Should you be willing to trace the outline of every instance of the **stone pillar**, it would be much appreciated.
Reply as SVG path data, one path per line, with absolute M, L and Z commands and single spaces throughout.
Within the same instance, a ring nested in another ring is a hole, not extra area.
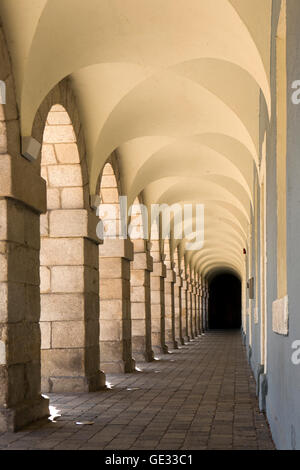
M 185 342 L 189 342 L 190 338 L 188 334 L 189 329 L 188 324 L 187 303 L 187 282 L 182 276 L 181 301 L 182 299 L 182 333 L 184 341 Z
M 201 287 L 200 281 L 198 281 L 198 286 L 197 290 L 198 294 L 197 293 L 198 307 L 198 327 L 199 335 L 201 336 L 203 332 L 202 329 L 202 310 Z
M 174 287 L 176 280 L 176 274 L 172 267 L 171 263 L 168 263 L 167 268 L 167 275 L 165 281 L 165 338 L 167 347 L 171 349 L 178 349 L 178 345 L 175 336 L 175 314 L 174 291 Z
M 187 305 L 188 317 L 189 335 L 191 340 L 195 338 L 194 332 L 193 313 L 193 298 L 192 285 L 190 279 L 187 284 L 188 286 L 187 296 L 188 300 Z
M 203 314 L 202 312 L 203 318 L 203 329 L 204 331 L 207 330 L 208 326 L 208 291 L 206 287 L 204 287 L 203 290 Z
M 207 329 L 208 327 L 208 316 L 209 300 L 209 292 L 208 288 L 206 288 L 205 305 L 205 322 Z
M 197 320 L 197 307 L 196 288 L 196 284 L 194 279 L 192 279 L 192 316 L 193 326 L 194 336 L 196 339 L 198 335 Z
M 100 350 L 101 368 L 107 373 L 133 372 L 135 369 L 135 365 L 132 355 L 132 333 L 131 316 L 130 293 L 130 263 L 133 259 L 133 245 L 130 240 L 112 239 L 105 239 L 104 244 L 99 247 L 100 265 Z
M 19 156 L 13 157 L 3 153 L 0 157 L 0 432 L 15 431 L 35 420 L 49 416 L 48 400 L 41 396 L 41 385 L 40 352 L 41 339 L 39 323 L 40 311 L 39 266 L 40 233 L 39 214 L 46 211 L 46 190 L 45 183 L 32 168 L 31 164 Z
M 176 282 L 174 286 L 174 300 L 175 310 L 174 314 L 175 318 L 175 339 L 178 345 L 179 344 L 184 345 L 183 331 L 182 316 L 182 280 L 180 276 L 176 272 Z
M 95 214 L 84 209 L 80 210 L 67 210 L 60 209 L 48 211 L 47 216 L 47 228 L 44 222 L 42 226 L 41 253 L 41 320 L 40 324 L 42 336 L 42 391 L 60 393 L 67 392 L 86 392 L 100 390 L 105 384 L 105 377 L 99 369 L 99 294 L 98 241 L 96 237 L 96 225 L 98 221 Z
M 151 303 L 152 337 L 152 350 L 157 354 L 168 352 L 165 340 L 165 293 L 164 288 L 166 273 L 166 265 L 161 261 L 159 252 L 155 252 L 151 251 L 153 258 L 153 271 L 150 275 L 151 279 L 150 283 L 151 287 Z
M 151 362 L 154 358 L 154 354 L 152 350 L 151 329 L 151 303 L 150 280 L 150 274 L 153 270 L 153 259 L 148 251 L 145 251 L 144 244 L 144 240 L 137 240 L 133 242 L 134 244 L 134 259 L 131 265 L 131 307 L 132 329 L 132 355 L 136 361 L 144 361 Z
M 201 307 L 201 318 L 200 316 L 201 324 L 201 329 L 202 335 L 203 335 L 205 331 L 204 322 L 204 300 L 203 302 L 204 291 L 201 283 L 200 293 Z

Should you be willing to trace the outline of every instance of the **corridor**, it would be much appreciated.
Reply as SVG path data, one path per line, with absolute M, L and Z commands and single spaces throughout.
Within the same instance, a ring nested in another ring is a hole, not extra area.
M 300 450 L 300 254 L 299 245 L 300 221 L 300 0 L 5 0 L 0 0 L 0 449 L 271 449 Z
M 49 395 L 53 414 L 62 414 L 51 422 L 44 421 L 33 424 L 18 433 L 1 433 L 0 438 L 0 449 L 56 449 L 159 450 L 228 450 L 232 449 L 265 450 L 274 449 L 268 425 L 263 414 L 259 413 L 255 391 L 255 382 L 249 368 L 239 330 L 212 332 L 167 355 L 160 355 L 155 362 L 138 364 L 138 371 L 133 374 L 108 375 L 107 379 L 112 388 L 95 393 L 71 395 Z M 89 425 L 76 425 L 76 421 L 94 423 Z

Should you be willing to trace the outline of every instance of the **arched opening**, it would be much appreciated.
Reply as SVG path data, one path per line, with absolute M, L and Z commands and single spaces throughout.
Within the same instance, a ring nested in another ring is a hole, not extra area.
M 215 277 L 211 282 L 209 288 L 209 300 L 208 323 L 209 329 L 237 329 L 241 328 L 241 282 L 235 275 L 228 273 L 222 273 Z
M 47 213 L 41 216 L 40 224 L 41 234 L 40 269 L 41 315 L 40 319 L 41 337 L 41 361 L 42 391 L 47 392 L 84 392 L 98 390 L 103 384 L 103 378 L 95 359 L 99 357 L 99 329 L 98 317 L 99 313 L 98 246 L 96 235 L 89 230 L 90 210 L 88 202 L 88 185 L 84 180 L 76 135 L 69 115 L 63 105 L 55 104 L 49 111 L 44 129 L 41 162 L 41 174 L 46 182 L 47 190 Z

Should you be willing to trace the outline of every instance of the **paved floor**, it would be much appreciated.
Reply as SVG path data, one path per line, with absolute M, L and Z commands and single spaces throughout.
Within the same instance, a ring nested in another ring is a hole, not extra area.
M 227 449 L 274 449 L 267 422 L 259 412 L 255 395 L 255 384 L 249 368 L 239 332 L 210 332 L 204 337 L 193 342 L 179 350 L 163 356 L 151 364 L 138 364 L 142 371 L 121 376 L 108 376 L 108 380 L 112 385 L 112 389 L 96 393 L 80 395 L 50 395 L 53 412 L 60 412 L 61 416 L 53 422 L 48 421 L 37 423 L 16 434 L 8 433 L 0 434 L 0 449 L 104 449 L 125 450 L 158 449 L 166 450 Z M 75 425 L 79 421 L 92 421 L 93 425 Z

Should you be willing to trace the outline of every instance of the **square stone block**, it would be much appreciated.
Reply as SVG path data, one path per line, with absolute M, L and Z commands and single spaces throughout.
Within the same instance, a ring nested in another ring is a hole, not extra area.
M 58 144 L 55 144 L 55 150 L 58 162 L 62 164 L 78 164 L 80 160 L 77 144 L 75 143 L 62 143 Z
M 145 320 L 146 316 L 146 304 L 144 303 L 137 303 L 133 302 L 131 305 L 131 316 L 132 320 L 138 319 L 142 319 Z
M 78 320 L 82 320 L 84 316 L 85 301 L 84 294 L 41 294 L 41 321 L 55 321 Z
M 59 321 L 52 323 L 52 348 L 56 349 L 61 348 L 85 348 L 85 325 L 83 321 Z
M 61 238 L 70 237 L 77 237 L 86 236 L 88 232 L 88 216 L 87 211 L 83 209 L 81 210 L 79 209 L 69 210 L 63 209 L 65 210 L 54 210 L 50 212 L 49 219 L 49 231 L 51 237 L 63 237 Z M 96 237 L 96 230 L 95 235 Z
M 83 188 L 79 187 L 77 188 L 63 188 L 61 191 L 61 207 L 64 209 L 83 209 L 84 207 L 84 201 Z
M 84 373 L 84 358 L 85 356 L 84 349 L 52 349 L 48 350 L 42 350 L 41 353 L 42 372 L 42 376 L 46 377 L 57 376 L 64 376 L 71 377 L 80 375 Z
M 41 242 L 41 246 L 40 261 L 42 266 L 69 266 L 84 265 L 84 240 L 81 238 L 77 239 L 69 238 L 42 238 Z
M 121 319 L 123 315 L 123 308 L 124 308 L 122 299 L 117 299 L 109 300 L 101 299 L 100 302 L 100 317 L 101 321 L 104 320 L 113 318 L 116 319 Z
M 56 266 L 51 268 L 51 291 L 55 293 L 67 293 L 84 292 L 85 288 L 85 283 L 84 274 L 85 268 L 82 266 Z
M 122 323 L 121 319 L 120 321 L 113 319 L 111 320 L 101 319 L 100 324 L 100 340 L 103 341 L 121 341 L 122 337 Z

